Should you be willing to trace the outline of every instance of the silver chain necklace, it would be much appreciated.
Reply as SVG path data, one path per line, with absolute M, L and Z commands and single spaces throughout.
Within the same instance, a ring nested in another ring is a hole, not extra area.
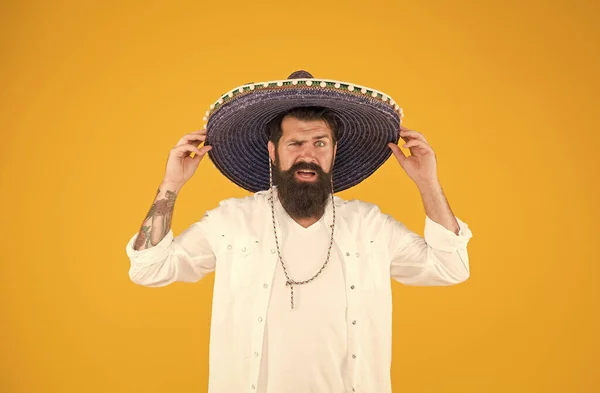
M 317 273 L 310 279 L 303 281 L 297 281 L 291 280 L 289 276 L 281 255 L 278 239 L 276 227 L 274 203 L 272 174 L 271 161 L 269 159 L 270 179 L 270 199 L 274 233 L 275 239 L 279 260 L 282 266 L 286 279 L 286 286 L 290 286 L 291 296 L 291 308 L 294 309 L 294 285 L 304 285 L 316 279 L 322 272 L 327 265 L 329 261 L 334 238 L 335 216 L 335 205 L 333 189 L 333 178 L 331 181 L 331 187 L 332 189 L 331 194 L 333 214 L 333 221 L 331 227 L 331 236 L 326 259 L 324 263 Z

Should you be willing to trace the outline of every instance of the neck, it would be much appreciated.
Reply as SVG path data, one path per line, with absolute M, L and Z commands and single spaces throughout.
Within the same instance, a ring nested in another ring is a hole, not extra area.
M 305 228 L 307 228 L 316 223 L 320 219 L 322 215 L 321 213 L 321 216 L 317 217 L 300 218 L 292 217 L 298 224 Z
M 321 209 L 317 214 L 310 216 L 300 216 L 290 214 L 290 212 L 286 207 L 284 203 L 281 203 L 282 206 L 289 216 L 297 223 L 305 228 L 307 228 L 315 223 L 320 220 L 320 218 L 324 215 L 325 211 L 325 208 Z

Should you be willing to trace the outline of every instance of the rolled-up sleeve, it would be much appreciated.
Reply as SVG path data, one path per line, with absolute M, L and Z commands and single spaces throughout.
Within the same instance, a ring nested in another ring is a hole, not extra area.
M 418 235 L 390 217 L 386 224 L 392 226 L 390 242 L 391 256 L 391 275 L 393 279 L 406 285 L 421 286 L 440 286 L 457 284 L 466 281 L 470 275 L 469 258 L 467 250 L 467 245 L 472 237 L 472 233 L 467 224 L 455 216 L 460 228 L 458 235 L 426 216 L 425 224 L 424 237 Z
M 197 282 L 209 273 L 214 271 L 216 259 L 211 244 L 208 214 L 203 219 L 191 225 L 178 236 L 174 237 L 172 230 L 155 246 L 141 250 L 135 250 L 134 246 L 138 233 L 132 236 L 126 246 L 126 253 L 130 260 L 129 278 L 136 284 L 149 287 L 162 287 L 174 282 Z

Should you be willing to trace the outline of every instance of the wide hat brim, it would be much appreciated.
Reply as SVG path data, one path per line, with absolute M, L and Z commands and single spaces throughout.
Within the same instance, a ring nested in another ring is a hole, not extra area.
M 247 84 L 235 88 L 222 96 L 211 106 L 205 117 L 207 133 L 205 144 L 213 147 L 208 154 L 218 170 L 235 184 L 251 192 L 266 190 L 270 188 L 267 124 L 280 114 L 297 107 L 317 106 L 328 108 L 334 112 L 340 125 L 337 150 L 333 171 L 333 192 L 343 191 L 358 184 L 375 172 L 393 154 L 387 143 L 398 143 L 402 110 L 391 97 L 376 90 L 351 83 L 325 79 L 316 79 L 303 70 L 290 75 L 289 79 Z

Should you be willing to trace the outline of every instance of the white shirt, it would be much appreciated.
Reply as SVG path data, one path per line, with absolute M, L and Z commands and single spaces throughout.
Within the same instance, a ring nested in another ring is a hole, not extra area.
M 291 308 L 290 289 L 286 284 L 286 279 L 281 263 L 277 262 L 267 315 L 258 387 L 258 393 L 313 392 L 344 393 L 348 384 L 346 370 L 347 348 L 346 295 L 342 258 L 338 247 L 332 247 L 329 261 L 317 278 L 307 284 L 294 286 L 294 309 Z M 280 222 L 281 230 L 278 234 L 283 258 L 290 280 L 303 281 L 312 278 L 322 267 L 327 258 L 331 237 L 331 228 L 327 226 L 325 216 L 308 228 L 304 228 L 293 220 L 278 202 L 276 210 L 276 218 Z
M 293 376 L 264 374 L 282 370 L 293 363 L 295 354 L 281 347 L 283 340 L 274 327 L 285 326 L 289 319 L 275 314 L 289 306 L 289 291 L 281 287 L 283 279 L 275 243 L 268 191 L 261 191 L 249 197 L 225 200 L 175 238 L 171 230 L 157 246 L 137 252 L 133 248 L 137 234 L 133 235 L 125 248 L 131 262 L 129 274 L 132 281 L 143 286 L 158 287 L 177 282 L 196 282 L 211 272 L 215 272 L 209 362 L 209 393 L 256 392 L 266 384 L 278 384 Z M 343 272 L 345 310 L 339 312 L 343 315 L 345 327 L 337 315 L 329 315 L 327 320 L 318 320 L 319 308 L 310 314 L 318 287 L 325 283 L 317 281 L 294 287 L 298 314 L 310 315 L 311 326 L 328 325 L 334 330 L 341 329 L 346 337 L 346 346 L 335 344 L 344 340 L 330 340 L 331 349 L 313 353 L 320 358 L 314 361 L 325 365 L 332 371 L 340 361 L 339 356 L 343 354 L 340 373 L 313 376 L 312 380 L 331 384 L 335 389 L 343 383 L 346 392 L 391 393 L 391 330 L 392 322 L 391 279 L 409 285 L 436 286 L 457 284 L 469 278 L 469 263 L 467 245 L 472 235 L 467 225 L 456 217 L 460 228 L 458 236 L 426 216 L 424 239 L 390 216 L 382 213 L 376 205 L 354 200 L 348 202 L 335 196 L 334 254 L 339 262 L 337 272 Z M 278 239 L 283 243 L 282 257 L 285 263 L 291 238 L 282 232 L 286 226 L 282 221 L 283 210 L 275 194 Z M 291 257 L 288 263 L 294 264 L 292 280 L 303 280 L 310 267 L 302 264 L 302 258 Z M 330 202 L 322 219 L 327 229 L 332 223 L 332 207 Z M 295 384 L 282 392 L 311 392 Z M 315 332 L 296 329 L 299 334 L 305 333 L 305 341 L 314 336 Z M 330 307 L 344 307 L 340 299 L 331 299 Z M 329 293 L 334 293 L 339 281 L 332 280 Z M 284 363 L 273 366 L 272 356 L 278 357 Z M 325 270 L 331 275 L 336 272 L 336 261 L 332 270 Z M 303 343 L 300 337 L 294 345 L 298 348 Z M 309 365 L 298 373 L 310 371 Z M 318 246 L 311 253 L 319 254 Z

